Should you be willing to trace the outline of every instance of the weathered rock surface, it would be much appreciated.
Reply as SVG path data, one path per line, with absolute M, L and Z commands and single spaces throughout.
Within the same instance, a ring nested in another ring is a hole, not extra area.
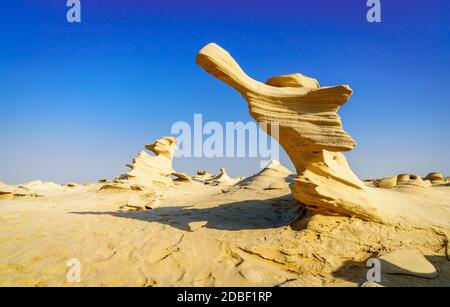
M 444 178 L 442 174 L 438 172 L 433 172 L 429 173 L 427 176 L 426 175 L 424 179 L 432 181 L 435 180 L 444 180 Z
M 208 172 L 204 170 L 198 170 L 196 175 L 195 175 L 191 178 L 202 182 L 204 182 L 212 179 L 217 176 L 216 175 Z
M 319 84 L 317 80 L 301 74 L 297 73 L 287 75 L 277 76 L 269 78 L 266 82 L 267 85 L 278 87 L 301 87 L 312 88 L 314 89 L 319 88 Z
M 238 186 L 247 188 L 258 189 L 284 189 L 289 188 L 289 183 L 292 182 L 293 176 L 292 172 L 280 164 L 278 160 L 273 160 L 262 170 L 258 173 L 241 181 L 237 183 Z
M 393 187 L 397 185 L 397 176 L 390 176 L 392 177 L 388 177 L 384 178 L 375 180 L 373 183 L 376 187 L 383 188 L 388 188 Z
M 438 273 L 435 268 L 423 255 L 411 250 L 398 250 L 379 257 L 381 261 L 381 269 L 383 273 L 392 274 L 407 275 L 425 278 L 435 278 Z
M 439 185 L 447 183 L 449 181 L 439 172 L 431 172 L 433 173 L 429 173 L 424 179 L 430 181 L 432 185 Z
M 432 185 L 430 180 L 423 180 L 420 176 L 412 174 L 400 174 L 400 175 L 388 177 L 380 179 L 377 179 L 372 182 L 375 187 L 382 188 L 402 187 L 405 188 L 427 188 Z
M 406 183 L 412 181 L 419 180 L 421 179 L 420 176 L 419 176 L 412 174 L 401 174 L 397 176 L 397 184 Z

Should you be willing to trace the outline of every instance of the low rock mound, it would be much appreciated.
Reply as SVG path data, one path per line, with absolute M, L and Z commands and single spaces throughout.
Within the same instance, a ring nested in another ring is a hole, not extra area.
M 13 193 L 15 197 L 22 197 L 26 196 L 39 197 L 61 194 L 72 191 L 75 187 L 70 187 L 67 185 L 58 184 L 53 182 L 47 182 L 39 180 L 35 180 L 15 186 Z
M 289 184 L 292 180 L 293 176 L 292 172 L 280 164 L 278 160 L 273 160 L 262 170 L 258 173 L 241 181 L 236 185 L 247 188 L 256 189 L 289 189 Z
M 404 187 L 416 187 L 427 188 L 436 185 L 444 184 L 448 182 L 442 175 L 441 173 L 434 172 L 429 174 L 423 178 L 421 176 L 413 174 L 402 174 L 395 176 L 388 177 L 380 179 L 372 180 L 365 181 L 370 184 L 371 183 L 376 187 L 381 188 Z

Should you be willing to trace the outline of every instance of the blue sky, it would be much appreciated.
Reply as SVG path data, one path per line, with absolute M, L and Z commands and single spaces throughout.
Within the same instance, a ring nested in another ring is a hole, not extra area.
M 450 56 L 450 2 L 445 0 L 417 1 L 382 1 L 382 23 L 370 24 L 365 19 L 367 9 L 365 0 L 332 1 L 246 1 L 239 3 L 204 1 L 82 1 L 82 23 L 67 24 L 65 1 L 15 1 L 3 2 L 0 23 L 1 40 L 0 57 L 0 181 L 15 183 L 38 179 L 60 182 L 76 181 L 81 182 L 114 177 L 126 171 L 125 165 L 143 146 L 162 136 L 169 135 L 172 124 L 178 121 L 193 122 L 193 113 L 202 113 L 204 121 L 251 121 L 245 101 L 231 88 L 213 78 L 195 64 L 195 55 L 202 46 L 210 42 L 216 42 L 229 51 L 253 78 L 264 81 L 270 76 L 298 72 L 317 78 L 322 85 L 349 84 L 355 93 L 340 111 L 345 128 L 359 144 L 347 156 L 353 169 L 362 177 L 381 177 L 404 172 L 424 175 L 429 171 L 440 171 L 450 176 L 450 141 L 448 136 L 450 119 Z M 231 175 L 249 175 L 259 170 L 259 159 L 221 159 L 183 158 L 174 162 L 177 170 L 191 173 L 202 167 L 214 172 L 224 165 Z M 290 167 L 290 161 L 283 155 L 280 162 Z

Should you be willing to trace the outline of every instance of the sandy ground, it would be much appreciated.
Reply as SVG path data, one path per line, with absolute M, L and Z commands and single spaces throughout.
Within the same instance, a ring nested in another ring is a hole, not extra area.
M 176 187 L 156 189 L 157 193 L 163 195 L 160 206 L 148 210 L 130 211 L 119 209 L 132 197 L 146 191 L 114 190 L 99 191 L 100 184 L 75 187 L 71 190 L 41 197 L 24 197 L 0 200 L 0 285 L 51 286 L 116 286 L 120 285 L 139 286 L 361 286 L 366 280 L 366 259 L 400 249 L 415 250 L 425 255 L 438 271 L 438 278 L 428 279 L 402 275 L 383 276 L 381 285 L 394 286 L 450 286 L 450 262 L 448 258 L 448 248 L 450 200 L 450 187 L 446 185 L 430 188 L 440 195 L 441 206 L 436 210 L 440 215 L 438 224 L 426 227 L 404 224 L 386 225 L 353 218 L 325 216 L 306 210 L 291 197 L 289 189 L 271 190 L 203 185 L 191 183 L 180 183 Z M 68 269 L 66 261 L 75 257 L 81 262 L 81 281 L 77 283 L 68 282 L 66 276 Z

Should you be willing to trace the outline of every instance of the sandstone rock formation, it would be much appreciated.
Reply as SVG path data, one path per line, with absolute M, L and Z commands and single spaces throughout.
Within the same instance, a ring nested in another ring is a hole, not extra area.
M 292 172 L 280 164 L 278 160 L 273 160 L 262 170 L 260 172 L 237 183 L 238 186 L 253 189 L 284 189 L 289 187 L 289 184 L 292 180 Z
M 317 80 L 298 74 L 294 74 L 269 78 L 266 84 L 256 81 L 246 74 L 228 52 L 212 42 L 200 50 L 196 60 L 198 64 L 211 74 L 236 89 L 247 100 L 251 116 L 260 123 L 268 123 L 267 133 L 273 136 L 286 151 L 294 165 L 298 175 L 292 185 L 292 192 L 295 198 L 308 206 L 324 213 L 355 216 L 367 219 L 381 220 L 377 210 L 366 190 L 366 186 L 351 170 L 342 151 L 350 151 L 355 145 L 355 141 L 343 130 L 340 118 L 337 114 L 338 109 L 348 100 L 352 93 L 351 88 L 347 85 L 327 87 L 319 87 Z M 273 135 L 271 124 L 279 125 L 279 135 Z
M 143 150 L 133 159 L 131 164 L 127 165 L 131 170 L 127 173 L 118 177 L 117 180 L 122 181 L 126 180 L 128 184 L 145 187 L 160 186 L 169 186 L 173 184 L 171 176 L 175 176 L 184 181 L 190 181 L 190 177 L 183 173 L 179 173 L 174 170 L 172 165 L 173 157 L 176 147 L 176 140 L 172 137 L 164 137 L 157 140 L 152 144 L 144 146 L 148 150 L 149 150 L 156 155 L 152 156 Z
M 397 176 L 397 186 L 402 187 L 419 187 L 426 188 L 431 187 L 431 182 L 428 180 L 423 180 L 421 176 L 416 175 L 412 174 L 401 174 Z
M 240 178 L 231 178 L 227 173 L 225 168 L 221 168 L 220 170 L 220 174 L 216 176 L 211 179 L 205 181 L 206 184 L 215 185 L 233 185 L 240 181 L 242 179 Z
M 373 181 L 374 186 L 381 188 L 388 188 L 393 187 L 397 185 L 397 176 L 390 176 L 392 177 L 388 177 L 380 179 Z
M 439 172 L 431 172 L 433 173 L 429 173 L 424 179 L 430 181 L 432 185 L 436 185 L 443 184 L 447 182 L 447 179 L 443 177 L 443 175 Z
M 400 175 L 383 178 L 370 181 L 375 187 L 382 188 L 405 187 L 410 187 L 427 188 L 432 185 L 429 179 L 423 180 L 420 176 L 412 174 L 400 174 Z

